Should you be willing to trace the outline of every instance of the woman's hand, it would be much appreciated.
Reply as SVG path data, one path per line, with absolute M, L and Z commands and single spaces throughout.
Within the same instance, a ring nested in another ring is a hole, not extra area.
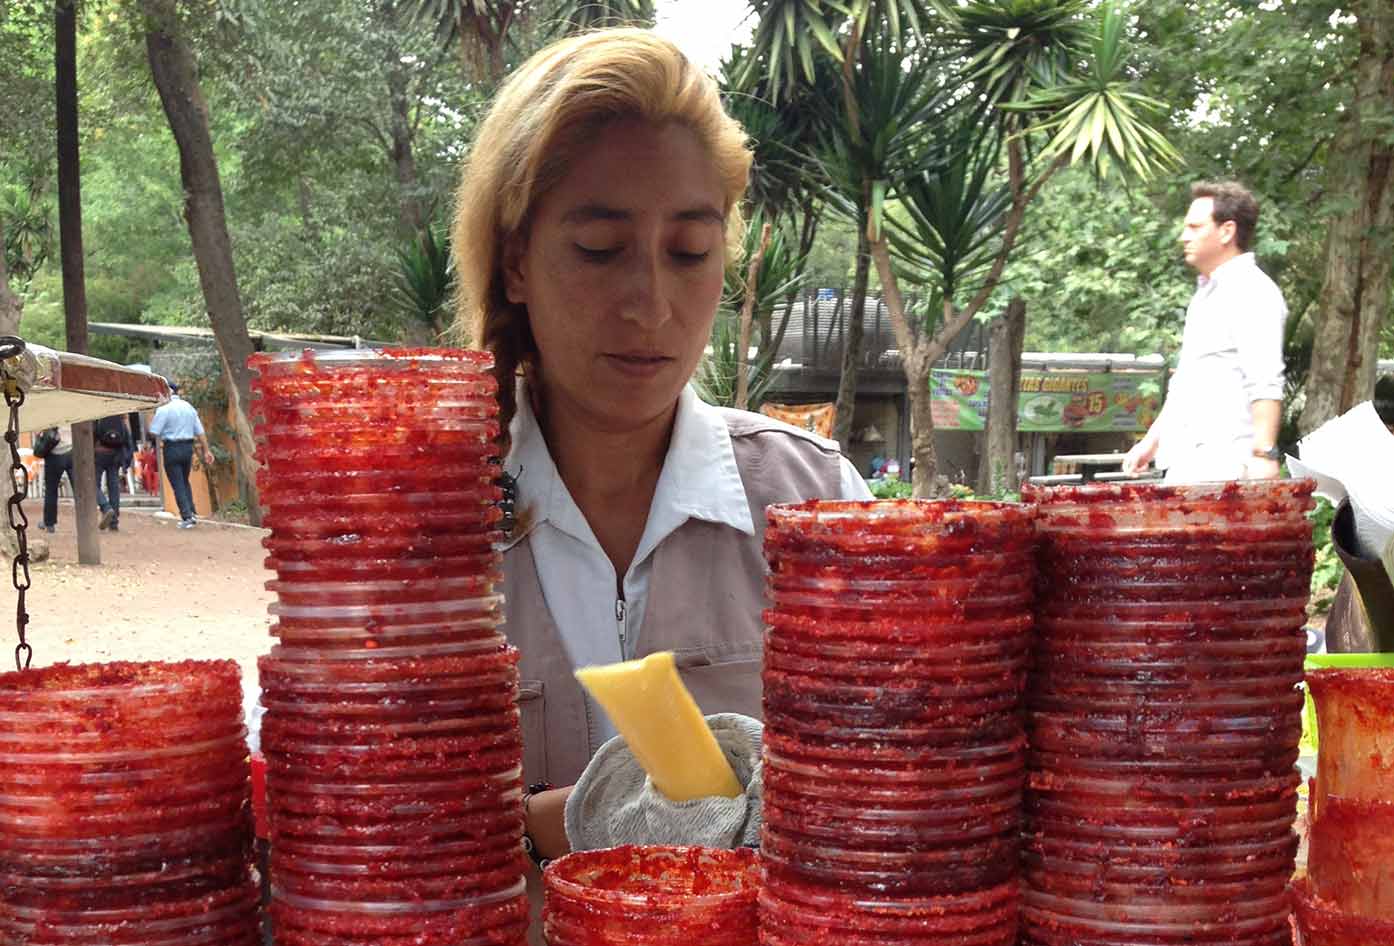
M 572 785 L 562 788 L 548 790 L 531 795 L 528 799 L 525 810 L 526 818 L 525 831 L 531 838 L 539 856 L 546 859 L 554 859 L 570 852 L 570 847 L 565 828 L 565 810 L 566 802 L 572 790 Z

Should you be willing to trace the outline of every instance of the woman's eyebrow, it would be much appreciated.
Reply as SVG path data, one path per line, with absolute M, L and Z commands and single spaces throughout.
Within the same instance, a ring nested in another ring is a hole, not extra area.
M 684 221 L 711 222 L 721 225 L 725 225 L 725 215 L 713 205 L 703 204 L 674 214 L 674 219 Z
M 633 216 L 629 211 L 598 204 L 585 204 L 573 208 L 565 212 L 561 219 L 561 223 L 572 224 L 586 223 L 594 221 L 621 220 L 628 220 Z
M 561 222 L 565 224 L 583 224 L 596 221 L 624 221 L 632 219 L 633 215 L 631 211 L 600 204 L 584 204 L 570 209 L 563 214 Z M 700 204 L 673 214 L 671 219 L 684 222 L 708 222 L 724 225 L 726 216 L 712 204 Z

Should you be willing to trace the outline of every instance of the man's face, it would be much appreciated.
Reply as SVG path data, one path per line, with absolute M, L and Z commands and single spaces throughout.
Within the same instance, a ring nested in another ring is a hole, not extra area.
M 1192 202 L 1185 217 L 1180 237 L 1186 263 L 1207 277 L 1234 250 L 1235 224 L 1232 220 L 1217 224 L 1213 218 L 1214 200 L 1209 197 L 1200 197 Z

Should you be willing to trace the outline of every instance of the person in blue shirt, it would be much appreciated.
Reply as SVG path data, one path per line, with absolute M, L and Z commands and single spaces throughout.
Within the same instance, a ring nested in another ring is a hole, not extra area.
M 212 466 L 214 458 L 207 441 L 203 425 L 195 408 L 178 395 L 179 386 L 172 381 L 169 386 L 172 393 L 170 401 L 158 409 L 149 427 L 149 432 L 161 450 L 165 472 L 171 482 L 181 519 L 178 528 L 193 528 L 196 524 L 195 511 L 189 479 L 196 445 L 207 466 Z

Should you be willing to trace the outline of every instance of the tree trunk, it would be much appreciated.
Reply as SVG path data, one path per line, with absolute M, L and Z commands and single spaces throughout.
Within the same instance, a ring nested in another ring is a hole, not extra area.
M 853 422 L 864 331 L 863 320 L 871 262 L 870 245 L 863 226 L 859 231 L 857 257 L 851 303 L 846 312 L 843 330 L 843 347 L 833 433 L 844 453 L 849 453 Z
M 73 353 L 87 353 L 87 314 L 82 233 L 76 61 L 76 13 L 73 0 L 61 0 L 55 6 L 55 69 L 57 153 L 61 261 L 67 349 Z M 97 525 L 96 478 L 92 429 L 90 422 L 71 425 L 75 519 L 79 564 L 101 564 Z
M 744 299 L 739 320 L 736 365 L 736 388 L 733 406 L 739 410 L 749 410 L 749 378 L 750 366 L 748 354 L 754 309 L 758 293 L 759 272 L 771 238 L 771 225 L 767 220 L 762 228 L 759 244 L 748 265 Z
M 318 246 L 320 238 L 320 230 L 312 208 L 312 198 L 309 182 L 304 173 L 297 175 L 297 200 L 301 218 L 302 231 L 309 246 Z
M 773 321 L 773 308 L 757 314 L 761 331 L 757 354 L 757 362 L 763 365 L 773 365 L 776 360 L 779 347 L 783 342 L 790 319 L 793 304 L 803 295 L 802 280 L 807 267 L 808 257 L 818 229 L 819 217 L 810 199 L 803 208 L 803 218 L 800 228 L 800 241 L 795 273 L 794 288 L 786 295 L 783 315 L 777 328 Z
M 908 321 L 893 269 L 888 245 L 883 233 L 880 238 L 871 243 L 870 251 L 881 280 L 887 310 L 902 358 L 902 367 L 907 380 L 913 465 L 912 476 L 912 495 L 916 498 L 933 498 L 939 491 L 937 457 L 929 380 L 934 360 L 943 352 L 936 352 L 933 341 L 915 335 Z M 946 319 L 951 304 L 946 302 Z
M 917 377 L 922 374 L 926 380 L 922 391 L 913 382 L 910 391 L 911 433 L 912 453 L 914 466 L 912 472 L 912 497 L 919 499 L 935 498 L 939 492 L 937 452 L 934 436 L 934 423 L 931 398 L 927 382 L 929 368 L 912 370 Z M 908 378 L 912 371 L 907 371 Z
M 871 246 L 899 345 L 907 354 L 903 361 L 909 387 L 915 467 L 913 487 L 915 497 L 932 497 L 940 492 L 931 407 L 930 376 L 933 366 L 946 352 L 954 340 L 988 300 L 1000 281 L 1024 220 L 1027 208 L 1047 182 L 1068 163 L 1068 155 L 1061 155 L 1029 185 L 1025 175 L 1025 157 L 1020 140 L 1013 139 L 1008 144 L 1007 153 L 1012 202 L 1003 224 L 1002 240 L 992 263 L 977 292 L 963 308 L 957 308 L 951 298 L 944 299 L 942 323 L 932 336 L 915 338 L 911 335 L 891 263 L 889 248 L 883 236 Z M 907 339 L 913 341 L 913 351 L 906 351 Z
M 240 490 L 253 525 L 261 524 L 259 497 L 255 482 L 256 461 L 250 448 L 252 434 L 245 410 L 250 401 L 250 373 L 246 360 L 255 351 L 243 314 L 226 220 L 218 168 L 209 130 L 208 109 L 198 79 L 193 51 L 181 34 L 175 0 L 141 0 L 147 22 L 146 45 L 153 78 L 178 148 L 187 222 L 205 304 L 227 375 L 234 381 L 229 393 L 233 405 L 237 444 L 242 453 L 237 466 Z
M 401 53 L 394 48 L 389 48 L 385 62 L 390 104 L 390 143 L 389 156 L 397 181 L 399 213 L 399 233 L 404 238 L 413 239 L 425 229 L 426 219 L 415 160 L 409 98 L 407 89 L 408 78 L 401 66 Z M 383 11 L 384 27 L 389 30 L 396 28 L 395 17 L 389 8 Z
M 23 307 L 22 300 L 10 289 L 7 263 L 4 253 L 4 220 L 0 217 L 0 335 L 17 335 Z
M 1370 0 L 1357 6 L 1360 40 L 1354 105 L 1346 112 L 1341 129 L 1329 147 L 1326 168 L 1326 192 L 1350 196 L 1350 205 L 1333 216 L 1327 240 L 1325 273 L 1316 320 L 1312 361 L 1299 428 L 1305 433 L 1373 396 L 1380 337 L 1390 306 L 1391 266 L 1390 246 L 1394 233 L 1394 144 L 1388 134 L 1387 114 L 1394 105 L 1394 13 L 1385 0 Z
M 517 13 L 515 3 L 505 2 L 493 5 L 492 9 L 481 10 L 470 4 L 460 4 L 457 22 L 461 55 L 466 74 L 476 79 L 486 79 L 496 87 L 506 75 L 505 47 L 508 31 Z
M 997 495 L 1016 491 L 1018 487 L 1015 457 L 1017 450 L 1017 408 L 1021 358 L 1024 345 L 1026 307 L 1023 299 L 1013 296 L 1005 313 L 991 323 L 989 345 L 989 405 L 985 440 L 986 445 L 979 473 L 978 492 L 983 495 Z

